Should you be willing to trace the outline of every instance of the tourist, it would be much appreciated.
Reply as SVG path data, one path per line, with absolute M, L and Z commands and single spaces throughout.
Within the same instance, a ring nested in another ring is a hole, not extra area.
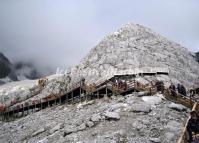
M 171 92 L 171 95 L 174 97 L 176 97 L 176 88 L 174 84 L 172 82 L 170 86 L 169 87 L 169 88 Z
M 181 84 L 181 93 L 183 96 L 187 96 L 187 92 L 185 86 Z
M 182 94 L 181 93 L 181 84 L 179 82 L 177 85 L 177 89 L 178 93 Z
M 195 134 L 199 133 L 199 121 L 196 111 L 191 111 L 190 114 L 191 116 L 188 122 L 187 129 L 189 137 L 189 140 L 187 141 L 192 142 L 193 140 L 192 132 L 194 132 Z

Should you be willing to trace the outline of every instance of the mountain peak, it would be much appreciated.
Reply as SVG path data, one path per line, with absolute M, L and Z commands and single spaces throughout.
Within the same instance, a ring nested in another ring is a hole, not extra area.
M 143 67 L 167 67 L 170 71 L 170 75 L 172 78 L 179 79 L 190 82 L 195 80 L 195 79 L 199 74 L 199 65 L 189 50 L 174 42 L 169 40 L 148 28 L 137 24 L 133 24 L 131 23 L 124 26 L 117 31 L 110 35 L 106 37 L 97 45 L 91 50 L 87 56 L 83 59 L 79 65 L 73 68 L 76 74 L 86 73 L 85 76 L 88 80 L 92 79 L 96 79 L 103 75 L 102 74 L 103 72 L 111 69 L 116 70 L 120 70 L 133 69 Z M 89 73 L 91 71 L 95 71 L 95 75 L 90 76 Z

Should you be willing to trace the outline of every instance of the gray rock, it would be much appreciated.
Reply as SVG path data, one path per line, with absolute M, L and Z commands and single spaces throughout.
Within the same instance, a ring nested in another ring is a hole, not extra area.
M 101 120 L 101 116 L 99 114 L 95 114 L 91 116 L 90 120 L 94 122 L 95 123 L 99 122 Z
M 91 121 L 87 121 L 86 126 L 89 127 L 93 127 L 95 124 Z
M 78 131 L 82 131 L 86 129 L 86 124 L 84 123 L 82 124 L 75 129 Z
M 166 134 L 165 132 L 163 139 L 163 143 L 168 143 L 175 142 L 176 137 L 174 133 L 168 132 Z
M 69 128 L 67 129 L 65 129 L 63 133 L 63 137 L 65 137 L 70 134 L 74 132 L 74 130 Z
M 161 143 L 161 140 L 158 138 L 150 138 L 149 140 L 153 143 Z
M 170 103 L 168 107 L 174 110 L 179 111 L 186 111 L 188 109 L 186 107 L 180 104 L 172 103 L 171 104 Z
M 147 126 L 142 123 L 138 121 L 136 121 L 133 123 L 133 127 L 138 131 L 142 130 L 142 129 L 146 130 L 147 128 Z
M 124 108 L 128 106 L 128 104 L 124 103 L 116 103 L 118 104 L 111 105 L 110 109 L 108 110 L 112 112 L 114 111 L 117 111 Z
M 132 105 L 130 111 L 135 112 L 140 112 L 149 113 L 151 110 L 151 106 L 147 104 L 141 103 L 136 103 Z
M 141 91 L 143 92 L 138 92 L 137 96 L 140 97 L 149 95 L 148 94 L 148 92 L 146 91 Z
M 63 124 L 61 123 L 57 125 L 52 128 L 49 132 L 51 134 L 52 134 L 57 131 L 61 129 L 62 127 L 63 129 Z
M 105 119 L 112 120 L 119 120 L 120 119 L 120 115 L 118 113 L 114 112 L 107 112 L 103 115 L 107 118 Z
M 32 137 L 34 137 L 46 131 L 45 130 L 44 128 L 40 128 L 39 130 L 35 131 L 32 135 Z
M 167 131 L 177 133 L 178 131 L 179 133 L 183 125 L 178 122 L 173 120 L 174 121 L 169 121 L 166 126 L 167 127 L 165 127 Z

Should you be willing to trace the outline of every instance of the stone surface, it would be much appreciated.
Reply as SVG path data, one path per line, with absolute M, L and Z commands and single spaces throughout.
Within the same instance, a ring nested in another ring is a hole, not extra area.
M 50 134 L 51 134 L 59 130 L 63 127 L 63 124 L 59 123 L 61 124 L 58 124 L 55 126 L 50 130 Z
M 180 111 L 186 111 L 188 109 L 186 107 L 180 104 L 172 103 L 168 106 L 168 107 L 175 110 Z
M 119 120 L 120 119 L 120 115 L 118 113 L 114 112 L 105 112 L 104 115 L 106 118 L 106 119 L 111 120 Z
M 137 96 L 140 97 L 149 95 L 148 94 L 148 92 L 144 91 L 140 92 L 138 92 Z
M 153 143 L 161 143 L 161 140 L 158 138 L 150 138 L 149 140 Z
M 145 96 L 141 98 L 143 99 L 142 100 L 146 102 L 148 104 L 153 105 L 160 104 L 158 103 L 162 102 L 162 98 L 157 96 Z
M 150 105 L 142 103 L 136 103 L 132 105 L 130 111 L 135 112 L 141 112 L 148 113 L 152 110 L 151 109 Z
M 39 134 L 44 132 L 46 130 L 43 128 L 38 129 L 40 130 L 35 131 L 32 135 L 32 137 L 39 135 Z
M 99 122 L 101 120 L 101 116 L 99 114 L 96 114 L 92 115 L 90 119 L 91 119 L 91 121 L 95 122 Z

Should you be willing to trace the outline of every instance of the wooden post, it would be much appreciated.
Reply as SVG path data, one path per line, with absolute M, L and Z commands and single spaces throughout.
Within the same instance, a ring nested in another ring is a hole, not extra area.
M 8 122 L 10 118 L 9 110 L 8 113 Z
M 14 111 L 13 109 L 13 118 L 12 118 L 14 122 L 15 117 L 14 114 L 15 116 Z
M 74 100 L 73 95 L 73 90 L 71 94 L 71 99 L 73 105 Z
M 68 103 L 68 94 L 66 94 L 66 98 L 65 103 Z
M 0 114 L 0 118 L 2 122 L 3 120 L 2 115 L 3 115 L 1 111 Z
M 107 84 L 106 82 L 106 97 L 108 97 L 108 93 Z
M 79 95 L 80 99 L 80 103 L 81 101 L 81 93 L 82 95 L 81 86 L 80 89 L 80 97 Z
M 53 99 L 55 100 L 55 107 L 57 104 L 57 99 Z
M 27 114 L 29 114 L 29 106 L 28 104 Z
M 99 95 L 99 90 L 97 90 L 97 98 L 99 99 L 100 98 Z
M 59 101 L 60 106 L 62 102 L 61 97 L 60 95 L 59 100 Z
M 24 105 L 22 108 L 22 118 L 24 115 Z
M 41 109 L 43 109 L 42 98 L 40 101 L 41 105 Z

